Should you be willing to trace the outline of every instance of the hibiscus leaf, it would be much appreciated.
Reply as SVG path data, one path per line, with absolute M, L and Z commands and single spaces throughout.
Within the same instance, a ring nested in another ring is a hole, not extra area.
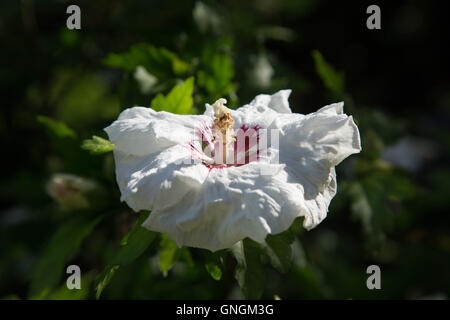
M 59 121 L 54 120 L 48 117 L 41 115 L 37 117 L 37 121 L 42 125 L 44 126 L 50 136 L 56 139 L 75 139 L 77 134 L 64 123 Z
M 103 272 L 97 277 L 96 294 L 96 298 L 99 299 L 103 291 L 113 278 L 114 274 L 119 267 L 127 265 L 134 261 L 146 250 L 156 237 L 156 234 L 142 227 L 142 223 L 145 221 L 149 214 L 149 211 L 144 211 L 140 216 L 134 226 L 127 235 L 125 235 L 121 242 L 121 246 L 114 256 L 113 255 Z
M 205 258 L 205 269 L 214 280 L 218 281 L 221 279 L 222 275 L 223 260 L 223 256 L 225 252 L 226 251 L 222 250 L 213 253 L 209 252 L 206 253 Z
M 80 142 L 74 130 L 69 127 L 63 122 L 55 120 L 45 116 L 37 116 L 37 122 L 44 127 L 47 134 L 51 140 L 54 147 L 58 154 L 59 154 L 64 158 L 65 170 L 73 172 L 79 172 L 86 169 L 87 166 L 92 167 L 92 158 L 84 150 L 80 149 Z
M 234 245 L 231 249 L 231 251 L 237 262 L 235 269 L 235 277 L 241 289 L 243 294 L 246 299 L 259 299 L 263 293 L 265 280 L 265 275 L 263 266 L 260 258 L 263 251 L 260 245 L 251 239 L 247 238 Z
M 130 72 L 135 71 L 138 66 L 142 66 L 158 78 L 166 79 L 184 75 L 190 69 L 190 65 L 182 60 L 174 53 L 164 48 L 157 48 L 151 45 L 145 44 L 138 44 L 131 47 L 130 51 L 119 54 L 111 53 L 102 61 L 108 66 L 115 68 L 120 68 Z
M 74 158 L 74 150 L 78 148 L 77 144 L 79 143 L 76 133 L 63 122 L 55 120 L 45 116 L 37 116 L 37 122 L 41 124 L 45 129 L 47 135 L 49 136 L 58 152 L 60 152 L 66 159 L 70 159 Z
M 172 267 L 178 252 L 178 248 L 175 242 L 172 241 L 166 234 L 162 234 L 158 259 L 160 269 L 164 277 L 166 277 L 169 271 Z
M 109 152 L 113 150 L 115 146 L 116 145 L 112 144 L 109 140 L 93 135 L 92 139 L 88 139 L 84 140 L 81 147 L 86 150 L 93 154 L 101 154 Z
M 231 93 L 235 86 L 232 82 L 234 75 L 234 67 L 230 56 L 226 54 L 217 52 L 209 48 L 205 48 L 202 54 L 202 62 L 205 68 L 197 72 L 198 82 L 198 86 L 205 90 L 211 98 L 211 100 L 216 100 Z
M 146 211 L 140 215 L 135 225 L 129 233 L 130 234 L 125 235 L 126 241 L 121 241 L 121 247 L 111 261 L 110 265 L 126 265 L 132 262 L 140 256 L 148 247 L 152 243 L 155 238 L 156 234 L 142 227 L 142 223 L 145 221 L 150 212 Z
M 66 282 L 63 282 L 59 287 L 54 290 L 45 289 L 37 295 L 33 296 L 28 299 L 33 300 L 84 300 L 88 299 L 90 291 L 93 278 L 93 272 L 90 271 L 81 275 L 80 283 L 81 289 L 72 290 L 68 288 Z
M 268 235 L 266 238 L 266 253 L 269 257 L 271 263 L 273 267 L 282 273 L 286 273 L 291 268 L 293 260 L 292 257 L 292 245 L 295 239 L 295 238 L 291 231 L 289 230 L 276 235 Z
M 47 290 L 51 290 L 57 286 L 65 269 L 64 265 L 71 256 L 77 253 L 83 240 L 90 234 L 93 229 L 101 220 L 103 216 L 93 218 L 77 217 L 62 225 L 51 238 L 49 243 L 43 253 L 34 264 L 31 270 L 31 278 L 30 295 L 33 296 Z
M 316 71 L 324 83 L 325 87 L 331 91 L 335 95 L 341 97 L 344 93 L 344 75 L 334 70 L 334 69 L 330 64 L 326 62 L 324 58 L 320 52 L 315 49 L 312 53 L 315 63 Z
M 190 77 L 180 85 L 175 86 L 169 93 L 165 96 L 160 93 L 151 101 L 151 106 L 154 110 L 159 111 L 163 110 L 169 112 L 180 114 L 187 114 L 191 111 L 193 104 L 193 97 L 192 97 L 194 86 L 194 78 Z
M 105 269 L 100 275 L 96 287 L 96 299 L 99 299 L 103 291 L 110 282 L 112 279 L 116 271 L 121 266 L 117 265 L 115 265 Z
M 195 265 L 195 263 L 193 258 L 188 247 L 184 247 L 179 250 L 181 251 L 180 255 L 183 261 L 190 267 L 194 267 Z
M 222 275 L 222 271 L 220 267 L 216 264 L 211 262 L 205 264 L 205 267 L 207 271 L 214 280 L 218 281 L 221 279 Z

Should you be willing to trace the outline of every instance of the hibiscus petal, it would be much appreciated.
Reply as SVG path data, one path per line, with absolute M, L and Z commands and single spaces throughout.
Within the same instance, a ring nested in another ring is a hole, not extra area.
M 167 233 L 178 245 L 205 248 L 214 251 L 226 248 L 247 237 L 262 243 L 268 234 L 276 234 L 288 229 L 296 217 L 304 216 L 304 227 L 311 230 L 326 217 L 329 204 L 336 192 L 336 176 L 334 167 L 349 155 L 361 151 L 359 133 L 351 116 L 343 115 L 343 103 L 329 105 L 310 115 L 292 114 L 287 101 L 291 90 L 283 90 L 271 95 L 258 95 L 251 103 L 231 112 L 235 128 L 256 126 L 261 129 L 279 129 L 279 144 L 268 145 L 268 154 L 260 156 L 258 160 L 241 166 L 217 167 L 191 162 L 193 150 L 188 147 L 195 138 L 194 132 L 212 121 L 214 114 L 211 106 L 207 105 L 203 116 L 182 116 L 140 107 L 131 108 L 123 112 L 117 121 L 105 129 L 115 145 L 116 176 L 122 195 L 122 200 L 135 210 L 153 210 L 143 226 L 151 230 Z
M 121 201 L 125 201 L 134 211 L 155 209 L 169 207 L 179 202 L 189 190 L 197 188 L 203 183 L 208 173 L 208 169 L 202 164 L 192 164 L 191 153 L 189 149 L 181 145 L 176 145 L 165 150 L 159 153 L 155 153 L 144 157 L 139 157 L 127 155 L 119 151 L 115 151 L 116 171 L 118 183 L 122 194 Z
M 214 170 L 210 172 L 202 187 L 187 193 L 181 202 L 172 207 L 161 210 L 154 210 L 143 225 L 151 230 L 165 232 L 180 245 L 205 248 L 214 251 L 230 247 L 238 241 L 246 237 L 262 243 L 268 234 L 280 233 L 288 228 L 296 217 L 306 212 L 306 206 L 299 199 L 296 186 L 276 177 L 283 169 L 284 165 L 272 165 L 259 162 L 255 162 L 242 167 L 231 167 L 224 170 Z M 262 166 L 273 166 L 273 176 L 261 175 Z
M 280 138 L 280 162 L 287 164 L 286 169 L 292 181 L 302 186 L 304 190 L 303 195 L 309 211 L 304 221 L 304 227 L 310 229 L 314 227 L 326 217 L 329 203 L 336 192 L 336 180 L 334 167 L 351 154 L 357 153 L 361 151 L 359 132 L 351 116 L 343 115 L 343 103 L 326 106 L 314 113 L 305 116 L 299 121 L 288 123 L 282 129 L 283 134 Z
M 151 154 L 180 143 L 187 143 L 193 139 L 195 127 L 201 127 L 206 122 L 212 119 L 201 115 L 180 115 L 168 113 L 163 111 L 157 112 L 150 108 L 140 107 L 134 107 L 125 110 L 120 114 L 118 120 L 114 121 L 109 127 L 105 128 L 111 142 L 115 145 L 115 149 L 129 155 L 142 156 Z
M 292 113 L 289 104 L 288 99 L 291 93 L 290 89 L 285 90 L 281 90 L 272 95 L 262 94 L 255 97 L 249 105 L 261 105 L 266 106 L 270 108 L 279 113 Z

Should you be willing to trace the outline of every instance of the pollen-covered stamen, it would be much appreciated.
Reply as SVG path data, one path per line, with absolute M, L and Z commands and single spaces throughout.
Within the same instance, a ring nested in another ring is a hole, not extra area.
M 223 164 L 227 164 L 227 155 L 229 150 L 233 150 L 233 143 L 235 140 L 233 127 L 234 121 L 228 108 L 224 106 L 227 102 L 225 98 L 221 98 L 213 104 L 214 116 L 214 142 L 220 149 L 218 153 L 216 153 L 219 157 L 216 161 Z M 221 160 L 220 155 L 223 155 Z

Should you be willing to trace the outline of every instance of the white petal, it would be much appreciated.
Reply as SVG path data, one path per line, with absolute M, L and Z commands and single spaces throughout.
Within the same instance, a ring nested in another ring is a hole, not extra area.
M 251 105 L 261 106 L 265 106 L 274 110 L 279 113 L 291 113 L 291 108 L 290 110 L 288 99 L 290 95 L 291 91 L 290 89 L 286 90 L 281 90 L 272 95 L 262 94 L 255 97 L 250 104 Z
M 182 201 L 173 207 L 152 211 L 144 226 L 151 230 L 165 232 L 180 245 L 204 248 L 214 251 L 227 248 L 246 237 L 262 243 L 268 234 L 275 234 L 286 230 L 296 217 L 306 212 L 306 207 L 300 200 L 296 186 L 283 181 L 283 177 L 276 177 L 283 169 L 284 165 L 272 165 L 257 162 L 239 167 L 232 167 L 225 169 L 215 169 L 211 171 L 202 188 L 194 189 L 185 196 Z M 276 166 L 273 177 L 261 175 L 261 166 Z
M 200 187 L 208 174 L 208 170 L 203 164 L 191 164 L 191 152 L 185 147 L 181 145 L 177 145 L 169 148 L 159 153 L 155 153 L 144 157 L 138 157 L 131 155 L 127 155 L 119 151 L 115 152 L 116 170 L 117 180 L 122 194 L 121 201 L 126 201 L 129 206 L 135 211 L 157 209 L 169 207 L 181 201 L 185 194 L 191 190 Z
M 187 143 L 193 139 L 195 127 L 200 127 L 206 122 L 212 119 L 199 115 L 182 115 L 172 114 L 164 111 L 156 112 L 152 108 L 138 107 L 134 107 L 125 110 L 120 114 L 118 119 L 105 129 L 111 142 L 116 146 L 114 151 L 119 151 L 129 155 L 142 156 L 148 155 L 162 150 L 180 143 Z
M 273 95 L 259 95 L 251 103 L 231 112 L 235 122 L 235 130 L 243 125 L 249 126 L 256 125 L 262 128 L 276 128 L 280 130 L 279 150 L 274 146 L 270 147 L 269 157 L 238 167 L 208 169 L 204 164 L 189 163 L 192 151 L 184 146 L 193 139 L 193 130 L 213 120 L 213 110 L 209 104 L 203 116 L 180 116 L 144 108 L 133 108 L 123 112 L 117 121 L 106 129 L 115 147 L 116 173 L 123 200 L 135 210 L 153 210 L 143 225 L 149 229 L 166 233 L 180 245 L 204 248 L 214 251 L 230 247 L 247 236 L 263 244 L 267 234 L 277 234 L 287 229 L 296 217 L 305 216 L 304 226 L 310 230 L 325 218 L 329 204 L 336 192 L 336 177 L 334 167 L 347 156 L 360 151 L 359 132 L 351 117 L 343 114 L 343 103 L 330 105 L 308 115 L 292 114 L 288 102 L 289 90 L 282 90 Z M 275 154 L 279 156 L 279 163 L 270 163 Z
M 335 166 L 348 156 L 352 154 L 360 152 L 361 148 L 360 137 L 358 129 L 352 117 L 338 112 L 342 112 L 342 104 L 334 104 L 325 107 L 314 113 L 308 114 L 300 121 L 290 123 L 283 126 L 284 137 L 280 137 L 280 143 L 287 148 L 294 148 L 302 153 L 307 152 L 314 158 L 318 160 L 324 161 L 331 166 Z
M 351 154 L 357 153 L 361 151 L 359 132 L 352 118 L 342 113 L 342 104 L 335 104 L 325 107 L 316 112 L 303 117 L 301 121 L 286 124 L 282 129 L 282 136 L 280 136 L 280 162 L 287 165 L 285 169 L 292 181 L 304 187 L 303 196 L 308 209 L 308 214 L 305 218 L 304 226 L 309 229 L 313 228 L 326 217 L 329 203 L 336 192 L 336 180 L 334 167 Z

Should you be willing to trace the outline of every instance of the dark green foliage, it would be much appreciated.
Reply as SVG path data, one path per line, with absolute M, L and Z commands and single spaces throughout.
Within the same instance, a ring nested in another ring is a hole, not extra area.
M 315 63 L 317 73 L 321 78 L 326 88 L 333 94 L 337 97 L 342 97 L 344 88 L 344 75 L 335 71 L 333 67 L 328 63 L 325 60 L 320 52 L 315 49 L 312 53 Z
M 176 54 L 164 48 L 157 48 L 151 45 L 145 44 L 139 44 L 133 46 L 128 52 L 120 54 L 109 54 L 104 60 L 105 64 L 111 67 L 123 69 L 130 72 L 135 70 L 137 66 L 142 66 L 148 70 L 158 78 L 167 78 L 181 76 L 185 75 L 189 69 L 189 64 L 178 58 Z
M 96 298 L 99 299 L 104 289 L 108 285 L 117 269 L 123 266 L 125 266 L 131 263 L 135 260 L 146 250 L 156 237 L 155 233 L 148 231 L 141 226 L 142 224 L 148 216 L 148 211 L 141 214 L 132 230 L 124 236 L 120 244 L 120 247 L 114 255 L 110 259 L 107 264 L 107 266 L 98 278 L 98 283 L 96 287 Z
M 52 289 L 58 284 L 65 269 L 65 265 L 70 257 L 78 252 L 82 242 L 92 231 L 103 217 L 92 218 L 76 217 L 62 225 L 51 238 L 49 243 L 39 258 L 32 267 L 31 277 L 30 296 L 32 297 L 39 295 Z
M 259 299 L 263 293 L 265 281 L 265 275 L 263 265 L 261 259 L 262 249 L 260 245 L 252 240 L 247 238 L 235 245 L 232 249 L 232 253 L 237 262 L 235 270 L 235 277 L 240 287 L 245 298 L 250 299 Z

